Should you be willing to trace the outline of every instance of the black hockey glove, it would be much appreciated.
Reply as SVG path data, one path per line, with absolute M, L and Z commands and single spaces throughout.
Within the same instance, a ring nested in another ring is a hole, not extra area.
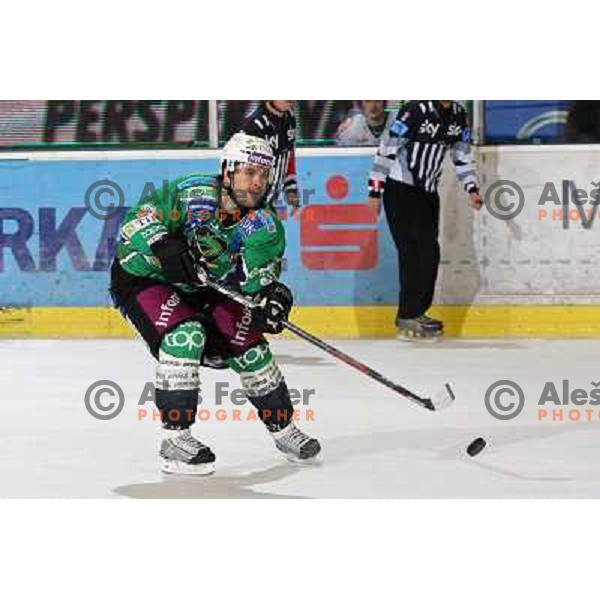
M 174 236 L 166 235 L 150 246 L 151 250 L 160 261 L 162 269 L 162 273 L 166 279 L 173 283 L 192 284 L 202 283 L 203 279 L 205 280 L 206 274 L 201 265 L 197 264 L 187 243 L 184 238 Z
M 287 319 L 290 311 L 293 305 L 293 297 L 291 291 L 282 282 L 275 282 L 266 286 L 254 296 L 254 302 L 259 305 L 252 310 L 253 324 L 263 332 L 277 334 L 283 332 L 283 326 L 282 321 Z

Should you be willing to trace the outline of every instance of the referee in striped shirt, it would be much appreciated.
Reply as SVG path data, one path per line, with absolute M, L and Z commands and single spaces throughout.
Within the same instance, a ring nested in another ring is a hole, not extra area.
M 481 209 L 482 201 L 479 194 L 479 184 L 470 147 L 471 137 L 465 110 L 458 102 L 447 100 L 422 100 L 409 102 L 403 106 L 389 129 L 382 137 L 369 178 L 369 201 L 379 209 L 382 198 L 388 224 L 398 252 L 400 288 L 399 305 L 396 322 L 400 339 L 436 339 L 443 334 L 443 323 L 426 315 L 432 304 L 440 257 L 439 232 L 440 199 L 437 191 L 445 154 L 449 149 L 458 180 L 470 196 L 471 206 L 476 210 Z
M 271 146 L 275 158 L 274 181 L 267 199 L 268 204 L 276 205 L 279 194 L 283 190 L 286 203 L 290 206 L 292 212 L 299 207 L 300 203 L 296 173 L 295 149 L 296 131 L 296 121 L 293 110 L 293 101 L 287 100 L 269 100 L 261 102 L 257 109 L 245 120 L 240 129 L 244 133 L 265 139 Z

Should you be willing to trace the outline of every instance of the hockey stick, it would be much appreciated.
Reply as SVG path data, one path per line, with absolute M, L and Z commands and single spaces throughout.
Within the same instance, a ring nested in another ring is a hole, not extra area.
M 383 385 L 420 406 L 430 410 L 442 410 L 454 403 L 455 395 L 449 383 L 445 383 L 443 388 L 430 398 L 419 396 L 406 388 L 393 382 L 375 370 L 331 345 L 316 337 L 289 321 L 283 319 L 282 323 L 284 327 L 303 339 L 314 345 L 343 362 L 351 366 Z M 205 281 L 206 285 L 249 309 L 256 308 L 256 304 L 249 298 L 218 283 L 211 281 Z

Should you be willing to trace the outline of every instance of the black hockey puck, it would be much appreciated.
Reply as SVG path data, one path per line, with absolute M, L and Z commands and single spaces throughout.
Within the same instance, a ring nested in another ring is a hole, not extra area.
M 482 438 L 477 438 L 471 442 L 471 443 L 467 448 L 467 454 L 472 457 L 480 453 L 484 449 L 486 445 L 486 441 Z

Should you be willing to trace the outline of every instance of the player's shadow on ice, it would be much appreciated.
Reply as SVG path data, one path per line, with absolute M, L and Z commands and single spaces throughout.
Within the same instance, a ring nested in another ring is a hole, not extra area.
M 496 427 L 490 435 L 486 435 L 488 445 L 478 457 L 470 458 L 465 451 L 469 442 L 480 435 L 481 428 L 455 427 L 385 431 L 368 434 L 323 438 L 322 466 L 351 465 L 359 460 L 364 469 L 364 461 L 386 452 L 397 451 L 403 460 L 428 461 L 446 461 L 449 478 L 456 464 L 495 473 L 511 479 L 561 484 L 575 481 L 576 476 L 557 476 L 542 472 L 556 470 L 554 462 L 561 459 L 561 449 L 558 443 L 556 453 L 537 465 L 530 459 L 521 470 L 510 462 L 515 458 L 511 451 L 513 445 L 535 442 L 546 438 L 578 432 L 578 426 L 555 426 L 529 425 L 525 426 Z M 236 474 L 242 467 L 229 467 L 209 477 L 175 476 L 164 475 L 162 481 L 119 486 L 112 491 L 116 494 L 132 498 L 183 499 L 261 499 L 310 498 L 305 496 L 265 492 L 249 489 L 254 486 L 279 482 L 305 469 L 318 469 L 320 465 L 302 466 L 283 463 L 247 474 Z M 447 490 L 439 489 L 444 497 L 462 497 L 456 487 L 449 486 Z M 410 478 L 410 473 L 399 470 L 397 475 L 404 486 Z M 365 482 L 366 495 L 352 493 L 350 497 L 372 497 Z M 600 428 L 600 424 L 585 423 L 586 430 Z M 354 484 L 360 485 L 359 474 L 353 474 Z M 502 496 L 510 497 L 510 490 Z M 556 489 L 558 498 L 562 490 Z M 463 497 L 473 496 L 471 491 Z M 422 497 L 430 497 L 426 492 Z
M 273 483 L 285 478 L 307 468 L 318 468 L 318 465 L 312 466 L 297 466 L 287 462 L 259 471 L 247 474 L 235 474 L 236 468 L 228 468 L 209 476 L 202 477 L 194 476 L 175 476 L 163 475 L 163 481 L 157 482 L 125 485 L 114 488 L 113 493 L 120 495 L 138 499 L 150 498 L 155 499 L 297 499 L 308 498 L 304 496 L 271 493 L 252 490 L 250 486 Z
M 477 340 L 473 339 L 443 338 L 433 344 L 408 341 L 403 343 L 411 349 L 424 349 L 428 350 L 437 348 L 444 349 L 461 350 L 486 349 L 497 349 L 501 350 L 512 349 L 526 349 L 528 342 L 524 340 L 523 341 L 502 339 Z
M 328 367 L 332 366 L 335 364 L 331 359 L 327 360 L 319 356 L 305 356 L 307 357 L 289 355 L 276 353 L 275 357 L 279 365 L 307 366 Z

